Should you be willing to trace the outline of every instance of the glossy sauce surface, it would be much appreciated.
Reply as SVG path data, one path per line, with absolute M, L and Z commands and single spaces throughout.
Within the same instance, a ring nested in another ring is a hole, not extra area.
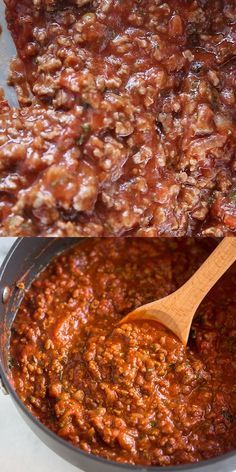
M 26 294 L 13 325 L 10 350 L 13 381 L 18 395 L 33 414 L 54 432 L 84 451 L 123 463 L 150 465 L 166 465 L 196 462 L 223 454 L 236 448 L 236 317 L 235 267 L 221 280 L 199 308 L 193 324 L 187 349 L 169 332 L 154 322 L 139 322 L 117 326 L 117 322 L 133 308 L 168 294 L 184 283 L 214 247 L 213 241 L 138 239 L 93 239 L 83 242 L 51 263 L 33 284 Z
M 8 23 L 18 50 L 19 58 L 14 62 L 10 80 L 17 90 L 22 110 L 9 109 L 3 98 L 0 116 L 0 235 L 12 235 L 101 236 L 105 235 L 172 236 L 196 235 L 219 236 L 236 231 L 235 153 L 235 2 L 231 0 L 218 1 L 212 0 L 160 0 L 52 1 L 6 0 Z

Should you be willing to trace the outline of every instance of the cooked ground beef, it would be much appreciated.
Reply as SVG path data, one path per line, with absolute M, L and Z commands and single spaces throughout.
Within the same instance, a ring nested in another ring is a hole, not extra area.
M 184 347 L 174 335 L 155 322 L 134 322 L 117 326 L 118 321 L 135 307 L 162 297 L 177 289 L 196 269 L 207 256 L 214 245 L 213 241 L 130 238 L 90 238 L 53 261 L 34 282 L 24 298 L 13 324 L 10 350 L 13 381 L 18 395 L 33 414 L 53 431 L 82 450 L 120 462 L 147 465 L 164 465 L 190 463 L 214 457 L 236 448 L 236 309 L 235 267 L 231 269 L 211 292 L 199 308 L 193 323 L 188 348 Z
M 147 236 L 218 235 L 236 232 L 235 149 L 235 1 L 195 0 L 155 0 L 96 0 L 92 1 L 6 0 L 8 23 L 17 47 L 19 57 L 13 64 L 10 80 L 17 90 L 22 110 L 9 110 L 3 99 L 0 117 L 0 154 L 1 214 L 0 235 L 129 235 Z

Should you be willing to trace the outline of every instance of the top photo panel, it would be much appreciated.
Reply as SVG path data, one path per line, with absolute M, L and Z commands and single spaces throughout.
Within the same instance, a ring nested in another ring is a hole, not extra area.
M 236 97 L 236 0 L 4 0 L 0 1 L 0 236 L 136 236 L 151 237 L 212 236 L 219 237 L 236 234 Z

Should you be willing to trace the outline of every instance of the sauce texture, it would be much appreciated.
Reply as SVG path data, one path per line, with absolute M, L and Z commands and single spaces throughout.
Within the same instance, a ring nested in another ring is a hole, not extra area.
M 107 239 L 87 240 L 55 259 L 33 283 L 23 300 L 12 327 L 10 352 L 12 375 L 16 391 L 29 410 L 50 429 L 84 451 L 123 463 L 164 466 L 173 464 L 192 463 L 220 455 L 236 448 L 236 287 L 235 266 L 230 270 L 214 288 L 199 308 L 192 327 L 189 344 L 186 349 L 173 334 L 154 322 L 138 322 L 117 326 L 117 322 L 133 308 L 169 294 L 184 283 L 211 251 L 215 243 L 211 241 L 144 239 Z
M 235 90 L 236 16 L 234 0 L 96 0 L 92 1 L 7 0 L 7 21 L 18 51 L 18 58 L 13 62 L 10 81 L 17 91 L 22 109 L 10 109 L 3 97 L 0 106 L 0 235 L 103 236 L 118 236 L 130 234 L 134 236 L 183 236 L 188 235 L 221 236 L 236 232 Z

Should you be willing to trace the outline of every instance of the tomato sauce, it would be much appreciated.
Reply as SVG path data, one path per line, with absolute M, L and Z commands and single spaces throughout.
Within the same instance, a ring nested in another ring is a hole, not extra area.
M 13 324 L 10 347 L 10 366 L 16 392 L 32 414 L 58 435 L 84 451 L 123 463 L 161 466 L 196 462 L 223 454 L 236 448 L 236 280 L 234 267 L 222 278 L 200 306 L 194 320 L 187 349 L 169 330 L 154 322 L 134 322 L 117 326 L 117 322 L 134 308 L 169 294 L 184 283 L 214 248 L 215 241 L 207 240 L 115 239 L 87 239 L 53 260 L 26 292 Z
M 4 99 L 0 100 L 0 235 L 43 236 L 188 236 L 197 235 L 221 237 L 236 232 L 235 97 L 236 12 L 234 0 L 123 0 L 5 0 L 8 24 L 17 48 L 18 56 L 11 66 L 10 83 L 16 88 L 21 109 L 10 108 Z

